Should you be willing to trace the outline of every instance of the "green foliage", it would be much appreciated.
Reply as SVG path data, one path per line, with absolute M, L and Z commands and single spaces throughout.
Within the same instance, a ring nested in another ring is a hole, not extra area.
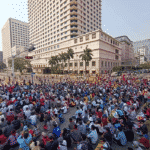
M 68 61 L 68 64 L 70 64 L 70 59 L 72 58 L 73 60 L 74 56 L 74 52 L 73 49 L 69 48 L 68 49 L 66 56 Z M 68 65 L 69 69 L 70 72 L 70 65 Z
M 30 60 L 28 60 L 24 58 L 14 58 L 14 70 L 19 70 L 21 74 L 23 70 L 29 68 L 31 68 Z M 8 62 L 9 66 L 12 67 L 12 60 L 11 58 Z
M 85 52 L 78 57 L 83 59 L 81 60 L 84 61 L 85 61 L 85 74 L 86 72 L 86 63 L 92 60 L 92 55 L 93 57 L 92 50 L 87 47 L 86 48 L 84 51 Z
M 121 66 L 116 66 L 118 67 L 113 67 L 113 69 L 112 69 L 114 72 L 123 71 L 123 67 Z
M 0 62 L 0 70 L 2 70 L 6 68 L 6 64 L 5 64 L 2 62 Z
M 140 64 L 140 66 L 139 67 L 143 69 L 150 69 L 150 62 L 146 62 L 148 63 Z

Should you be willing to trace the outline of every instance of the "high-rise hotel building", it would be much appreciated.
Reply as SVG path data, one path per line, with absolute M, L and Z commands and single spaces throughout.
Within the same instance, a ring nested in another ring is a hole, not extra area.
M 84 71 L 84 63 L 79 56 L 87 46 L 92 50 L 93 56 L 92 60 L 87 67 L 88 73 L 96 73 L 98 72 L 103 73 L 107 71 L 111 72 L 113 67 L 120 65 L 121 61 L 121 51 L 120 46 L 118 41 L 106 34 L 101 31 L 101 0 L 28 0 L 28 14 L 29 18 L 30 38 L 30 43 L 34 44 L 36 48 L 34 51 L 29 53 L 30 56 L 33 56 L 33 60 L 31 62 L 34 72 L 41 72 L 46 67 L 50 67 L 48 60 L 53 56 L 61 54 L 59 53 L 67 52 L 68 48 L 72 48 L 75 54 L 73 59 L 70 60 L 70 70 L 79 73 Z M 67 70 L 68 66 L 64 69 Z
M 101 0 L 28 0 L 28 14 L 29 18 L 30 34 L 30 42 L 34 44 L 35 44 L 37 50 L 39 50 L 43 48 L 46 48 L 51 45 L 55 45 L 62 42 L 66 40 L 77 36 L 94 30 L 101 29 Z
M 2 34 L 2 45 L 3 57 L 3 61 L 8 67 L 8 59 L 13 55 L 13 51 L 14 47 L 15 47 L 19 48 L 20 46 L 23 47 L 29 47 L 29 32 L 28 23 L 23 22 L 12 18 L 9 18 L 3 27 L 1 32 Z

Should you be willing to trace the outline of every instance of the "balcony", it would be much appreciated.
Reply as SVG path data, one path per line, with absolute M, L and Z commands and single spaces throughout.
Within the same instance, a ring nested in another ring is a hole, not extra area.
M 71 4 L 70 7 L 77 7 L 77 4 Z
M 72 13 L 73 12 L 77 12 L 77 9 L 73 9 L 69 11 Z
M 76 32 L 71 32 L 71 34 L 70 32 L 71 36 L 78 36 L 78 33 Z
M 74 25 L 70 26 L 71 30 L 77 29 L 78 26 L 77 25 Z

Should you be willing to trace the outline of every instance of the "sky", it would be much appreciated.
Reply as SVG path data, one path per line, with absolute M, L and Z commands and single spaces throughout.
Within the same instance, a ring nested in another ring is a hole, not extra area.
M 146 39 L 150 39 L 150 10 L 149 8 L 150 4 L 150 0 L 102 0 L 102 30 L 113 37 L 121 36 L 124 35 L 128 36 L 130 40 L 134 42 L 137 41 Z M 1 34 L 1 30 L 4 25 L 8 19 L 9 17 L 14 18 L 23 21 L 28 22 L 28 17 L 27 0 L 3 0 L 0 5 L 0 19 L 1 17 L 0 24 L 0 41 L 2 40 Z M 2 50 L 2 42 L 0 42 L 0 51 Z

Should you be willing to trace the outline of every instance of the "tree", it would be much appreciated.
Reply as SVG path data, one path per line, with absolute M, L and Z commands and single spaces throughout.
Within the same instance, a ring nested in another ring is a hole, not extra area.
M 143 69 L 150 69 L 150 62 L 146 62 L 148 63 L 140 64 L 140 66 L 139 67 Z
M 73 49 L 69 48 L 68 49 L 66 56 L 68 61 L 68 67 L 69 69 L 68 70 L 70 71 L 70 59 L 72 58 L 73 60 L 74 56 L 74 52 Z
M 6 68 L 6 64 L 5 64 L 2 62 L 0 62 L 0 70 L 4 70 L 2 69 Z
M 58 59 L 60 59 L 62 63 L 61 66 L 63 69 L 63 74 L 64 72 L 64 64 L 67 60 L 67 53 L 62 53 L 58 56 L 61 57 Z
M 20 72 L 21 74 L 23 70 L 29 68 L 31 68 L 30 60 L 27 60 L 23 58 L 14 58 L 14 68 L 15 70 L 19 70 Z M 12 66 L 12 59 L 9 59 L 8 63 L 10 66 L 11 68 Z
M 93 53 L 92 55 L 92 50 L 87 47 L 86 48 L 84 51 L 85 52 L 78 57 L 83 59 L 81 60 L 84 61 L 85 61 L 85 74 L 86 72 L 86 66 L 87 62 L 91 61 L 92 59 Z
M 50 66 L 51 64 L 51 69 L 53 73 L 55 73 L 56 67 L 57 62 L 58 64 L 58 56 L 52 56 L 49 61 Z

